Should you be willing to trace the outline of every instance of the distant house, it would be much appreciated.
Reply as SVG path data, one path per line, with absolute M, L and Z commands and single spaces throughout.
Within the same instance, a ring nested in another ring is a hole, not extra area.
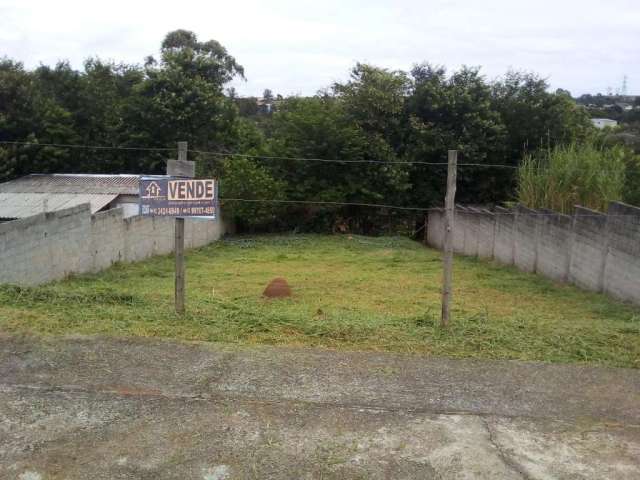
M 615 105 L 624 111 L 630 111 L 634 108 L 632 104 L 621 102 L 619 102 Z
M 273 109 L 273 103 L 274 103 L 272 99 L 258 98 L 256 100 L 256 104 L 258 108 L 259 111 L 267 114 L 272 113 Z
M 92 213 L 109 209 L 122 207 L 125 218 L 139 214 L 139 175 L 62 174 L 33 174 L 0 184 L 0 221 L 4 221 L 32 216 L 43 212 L 59 210 L 86 203 L 90 204 Z
M 614 127 L 618 125 L 618 123 L 616 120 L 604 118 L 592 118 L 591 120 L 594 126 L 599 129 L 603 129 L 607 127 Z

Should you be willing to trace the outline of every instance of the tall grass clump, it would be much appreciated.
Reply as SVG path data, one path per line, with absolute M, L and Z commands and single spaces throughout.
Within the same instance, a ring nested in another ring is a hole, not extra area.
M 546 208 L 565 213 L 572 213 L 575 205 L 579 205 L 605 212 L 610 201 L 618 201 L 622 199 L 625 186 L 625 172 L 624 149 L 618 146 L 610 147 L 603 147 L 590 143 L 558 146 L 534 155 L 525 155 L 518 172 L 518 201 L 529 208 Z

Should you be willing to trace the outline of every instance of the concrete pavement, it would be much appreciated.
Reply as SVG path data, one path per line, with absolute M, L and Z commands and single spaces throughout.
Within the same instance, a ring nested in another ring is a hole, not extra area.
M 640 478 L 640 371 L 524 362 L 435 359 L 393 354 L 181 343 L 161 340 L 72 337 L 42 339 L 0 335 L 0 478 L 25 480 L 70 479 L 343 479 L 347 478 L 438 479 L 635 479 Z

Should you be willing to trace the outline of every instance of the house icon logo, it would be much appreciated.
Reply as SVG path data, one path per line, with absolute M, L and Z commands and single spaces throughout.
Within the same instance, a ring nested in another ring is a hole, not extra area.
M 161 197 L 161 189 L 157 182 L 153 181 L 145 188 L 145 198 L 154 198 Z

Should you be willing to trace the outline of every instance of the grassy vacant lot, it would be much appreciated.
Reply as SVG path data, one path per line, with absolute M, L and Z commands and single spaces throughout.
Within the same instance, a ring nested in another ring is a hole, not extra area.
M 572 362 L 579 361 L 640 368 L 640 309 L 619 304 L 604 297 L 486 262 L 465 258 L 455 259 L 453 323 L 448 330 L 439 329 L 441 255 L 406 239 L 303 235 L 231 239 L 188 253 L 187 282 L 188 286 L 187 313 L 182 319 L 173 313 L 173 258 L 161 256 L 142 263 L 116 266 L 100 274 L 83 276 L 36 288 L 0 287 L 0 331 L 51 334 L 70 333 L 156 336 L 213 341 L 322 346 L 336 348 L 390 350 L 459 357 L 502 358 Z M 295 295 L 287 300 L 264 300 L 260 295 L 266 284 L 277 275 L 288 279 Z

